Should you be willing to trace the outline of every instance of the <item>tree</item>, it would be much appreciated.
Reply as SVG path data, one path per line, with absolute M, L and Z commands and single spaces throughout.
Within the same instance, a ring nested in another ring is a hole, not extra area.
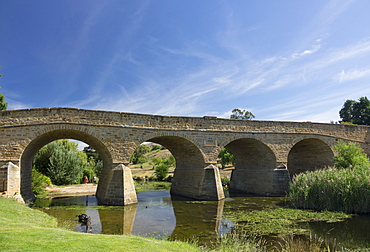
M 9 103 L 5 102 L 5 96 L 2 94 L 0 94 L 0 111 L 8 109 L 7 108 L 8 104 Z M 2 75 L 3 74 L 0 74 L 0 78 Z
M 340 118 L 342 119 L 341 123 L 351 123 L 359 125 L 370 125 L 370 102 L 366 96 L 360 98 L 359 101 L 350 100 L 346 100 L 342 108 L 339 112 Z
M 150 147 L 144 144 L 142 144 L 138 147 L 137 147 L 133 155 L 131 156 L 130 161 L 131 162 L 134 164 L 136 164 L 145 163 L 146 161 L 144 154 L 148 153 L 151 149 Z
M 222 148 L 222 149 L 219 154 L 218 157 L 219 159 L 220 157 L 220 162 L 222 166 L 222 169 L 224 169 L 226 165 L 231 163 L 234 164 L 235 160 L 234 156 L 225 148 Z
M 176 161 L 173 155 L 169 156 L 171 157 L 165 158 L 167 157 L 158 158 L 156 157 L 152 158 L 151 163 L 152 164 L 155 171 L 155 175 L 157 179 L 157 180 L 161 181 L 165 179 L 167 177 L 169 170 L 170 167 L 172 167 L 176 166 Z
M 231 114 L 230 119 L 243 119 L 250 120 L 254 118 L 255 118 L 254 114 L 251 112 L 244 110 L 237 109 L 233 109 L 232 112 L 234 114 Z
M 98 152 L 96 152 L 96 150 L 90 146 L 87 146 L 86 148 L 85 146 L 83 151 L 87 156 L 87 166 L 84 171 L 84 176 L 87 176 L 89 177 L 90 180 L 95 174 L 98 178 L 100 175 L 101 171 L 103 167 L 103 162 Z M 93 174 L 90 176 L 91 175 L 88 176 L 88 174 Z
M 370 166 L 370 161 L 369 159 L 365 153 L 363 153 L 363 149 L 356 143 L 351 142 L 347 143 L 343 142 L 339 142 L 338 144 L 334 146 L 334 148 L 337 153 L 333 158 L 334 166 L 338 168 L 369 168 Z
M 6 110 L 8 105 L 8 103 L 4 101 L 5 98 L 3 94 L 0 94 L 0 110 L 3 111 L 1 110 Z
M 78 144 L 70 141 L 66 139 L 54 141 L 43 147 L 39 151 L 36 155 L 33 162 L 34 167 L 41 173 L 47 176 L 51 179 L 52 183 L 58 185 L 67 184 L 71 184 L 79 182 L 82 176 L 83 170 L 87 163 L 87 155 L 83 152 L 79 152 L 77 148 Z

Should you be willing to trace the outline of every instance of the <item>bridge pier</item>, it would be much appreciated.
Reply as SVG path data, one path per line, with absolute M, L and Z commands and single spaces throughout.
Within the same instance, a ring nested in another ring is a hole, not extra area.
M 289 187 L 290 180 L 289 171 L 285 168 L 277 167 L 279 168 L 267 169 L 236 169 L 232 171 L 230 183 L 230 191 L 248 193 L 259 195 L 270 196 L 283 196 L 287 194 Z
M 225 198 L 223 190 L 220 176 L 218 168 L 212 165 L 210 165 L 205 168 L 182 168 L 178 167 L 175 169 L 174 176 L 171 187 L 171 194 L 183 196 L 200 200 L 220 200 Z
M 138 202 L 130 168 L 129 168 L 122 164 L 120 164 L 111 169 L 103 169 L 100 178 L 96 194 L 97 199 L 103 204 L 108 205 L 126 205 L 133 204 Z
M 20 167 L 11 162 L 8 162 L 3 165 L 0 166 L 0 192 L 7 196 L 8 197 L 13 197 L 18 199 L 18 201 L 24 203 L 24 200 L 30 201 L 31 195 L 21 195 L 21 186 L 20 181 L 21 183 Z M 28 197 L 23 197 L 25 196 L 30 196 Z

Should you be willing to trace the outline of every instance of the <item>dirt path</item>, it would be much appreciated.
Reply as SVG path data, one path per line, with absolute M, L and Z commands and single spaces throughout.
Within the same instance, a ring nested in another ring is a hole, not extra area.
M 90 195 L 94 195 L 96 191 L 98 185 L 90 183 L 86 185 L 84 184 L 71 185 L 62 187 L 50 186 L 52 187 L 47 187 L 46 190 L 50 192 L 52 196 L 77 196 Z

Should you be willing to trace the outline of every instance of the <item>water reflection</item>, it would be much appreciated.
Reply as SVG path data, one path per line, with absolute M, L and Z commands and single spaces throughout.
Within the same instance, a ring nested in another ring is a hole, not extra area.
M 126 206 L 99 206 L 95 196 L 86 196 L 59 198 L 37 201 L 35 206 L 42 207 L 41 210 L 57 218 L 60 226 L 80 232 L 86 232 L 86 227 L 77 222 L 77 215 L 84 213 L 91 217 L 92 227 L 92 233 L 101 234 L 129 234 L 160 239 L 181 240 L 187 240 L 194 238 L 201 243 L 208 243 L 223 234 L 229 233 L 234 227 L 234 223 L 228 219 L 231 214 L 240 211 L 247 211 L 278 207 L 284 204 L 284 198 L 274 197 L 243 197 L 229 198 L 219 201 L 192 201 L 186 198 L 172 197 L 168 191 L 147 191 L 138 193 L 138 204 Z M 366 247 L 370 240 L 370 215 L 356 217 L 337 223 L 329 223 L 313 222 L 302 224 L 314 234 L 324 239 L 327 244 L 335 244 L 347 247 L 354 245 Z
M 314 222 L 308 224 L 310 229 L 318 236 L 323 238 L 326 241 L 333 244 L 337 244 L 348 248 L 353 247 L 370 247 L 370 215 L 361 215 L 354 218 L 349 219 L 341 222 L 332 223 Z
M 184 201 L 185 199 L 174 198 L 172 202 L 173 208 L 175 213 L 176 221 L 176 226 L 171 235 L 169 240 L 186 240 L 190 237 L 197 238 L 202 244 L 207 240 L 211 241 L 218 238 L 220 229 L 223 212 L 224 200 L 218 201 Z M 223 232 L 228 232 L 231 230 L 223 230 Z
M 168 237 L 174 229 L 176 224 L 176 220 L 172 206 L 170 193 L 167 191 L 146 191 L 138 193 L 138 199 L 139 203 L 136 204 L 137 208 L 132 233 L 133 235 L 148 236 L 153 236 L 160 239 Z
M 57 218 L 59 225 L 72 230 L 80 232 L 86 232 L 86 227 L 77 222 L 77 215 L 84 213 L 91 217 L 92 233 L 105 234 L 129 234 L 162 239 L 170 238 L 172 240 L 186 240 L 190 237 L 196 237 L 200 240 L 215 239 L 221 234 L 229 232 L 233 224 L 226 220 L 222 221 L 227 225 L 221 225 L 223 212 L 224 201 L 191 201 L 187 198 L 177 197 L 171 197 L 169 191 L 145 191 L 138 193 L 138 204 L 121 207 L 116 207 L 98 206 L 98 202 L 94 196 L 84 196 L 55 198 L 51 200 L 38 200 L 35 205 L 47 213 Z

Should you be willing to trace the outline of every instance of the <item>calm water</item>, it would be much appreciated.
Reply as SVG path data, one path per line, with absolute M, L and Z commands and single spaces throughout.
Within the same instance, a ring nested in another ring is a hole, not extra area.
M 221 235 L 230 232 L 234 227 L 234 223 L 227 218 L 232 211 L 245 211 L 262 209 L 268 207 L 275 207 L 284 203 L 284 198 L 274 197 L 233 197 L 220 201 L 193 201 L 183 198 L 171 196 L 169 191 L 145 191 L 138 193 L 139 204 L 125 206 L 99 206 L 95 196 L 64 197 L 36 201 L 35 207 L 57 218 L 60 226 L 79 232 L 86 232 L 86 227 L 80 224 L 76 215 L 85 213 L 91 217 L 92 227 L 92 233 L 101 234 L 129 234 L 160 239 L 170 239 L 187 240 L 194 237 L 201 242 L 214 240 Z M 307 224 L 314 234 L 324 238 L 328 242 L 338 244 L 354 244 L 365 246 L 370 242 L 370 216 L 360 216 L 342 222 L 329 224 L 321 223 L 311 223 Z

